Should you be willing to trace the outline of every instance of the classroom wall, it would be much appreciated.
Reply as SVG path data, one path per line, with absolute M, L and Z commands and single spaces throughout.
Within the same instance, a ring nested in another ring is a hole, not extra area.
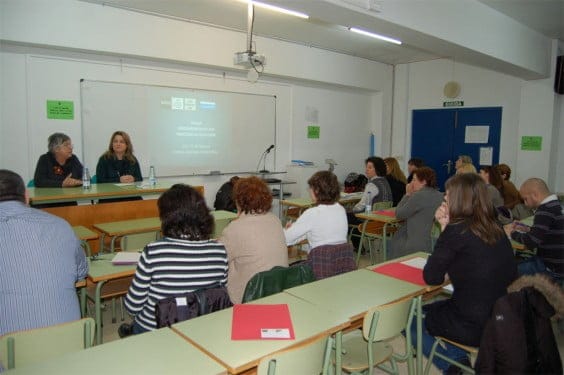
M 464 101 L 464 107 L 484 107 L 499 106 L 503 107 L 500 152 L 500 161 L 511 166 L 513 170 L 512 177 L 517 186 L 528 177 L 536 176 L 547 180 L 552 189 L 560 192 L 564 187 L 560 177 L 550 174 L 551 170 L 557 169 L 564 165 L 558 145 L 551 142 L 552 137 L 557 135 L 557 126 L 561 117 L 555 104 L 556 96 L 552 88 L 553 79 L 527 81 L 492 71 L 444 59 L 396 66 L 395 73 L 393 123 L 392 155 L 401 156 L 405 167 L 410 156 L 412 110 L 417 109 L 441 108 L 444 101 L 453 100 L 444 97 L 443 87 L 446 82 L 454 80 L 461 84 L 461 95 L 455 99 Z M 522 135 L 536 135 L 543 136 L 543 151 L 521 151 L 519 146 Z

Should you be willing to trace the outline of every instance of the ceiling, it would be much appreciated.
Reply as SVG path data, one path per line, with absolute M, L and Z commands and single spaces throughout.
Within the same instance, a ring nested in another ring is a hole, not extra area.
M 283 40 L 364 58 L 388 64 L 398 64 L 429 60 L 444 57 L 459 59 L 455 52 L 450 53 L 443 48 L 432 49 L 427 42 L 427 50 L 423 50 L 415 46 L 418 40 L 425 37 L 414 31 L 410 32 L 394 30 L 394 26 L 375 17 L 340 7 L 325 1 L 311 0 L 280 0 L 276 2 L 286 4 L 287 8 L 299 9 L 307 3 L 309 17 L 308 21 L 255 7 L 255 17 L 253 29 L 253 35 Z M 247 4 L 234 0 L 83 0 L 131 10 L 154 14 L 243 32 L 247 33 Z M 564 0 L 480 0 L 481 2 L 543 34 L 553 39 L 564 40 Z M 394 36 L 394 31 L 410 42 L 400 46 L 357 35 L 347 31 L 346 26 L 358 26 L 369 25 L 369 29 L 382 31 Z M 342 0 L 353 5 L 378 2 L 373 0 Z M 260 54 L 260 43 L 254 49 Z M 247 47 L 242 45 L 239 51 L 244 51 Z M 263 0 L 272 3 L 277 0 Z M 432 51 L 442 51 L 439 55 Z

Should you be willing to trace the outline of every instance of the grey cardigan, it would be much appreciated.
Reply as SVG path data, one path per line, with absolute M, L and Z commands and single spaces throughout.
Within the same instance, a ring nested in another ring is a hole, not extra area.
M 392 238 L 388 259 L 392 259 L 418 251 L 431 252 L 431 230 L 433 223 L 435 212 L 442 202 L 443 198 L 443 194 L 437 190 L 429 187 L 424 187 L 410 196 L 405 195 L 398 204 L 396 210 L 396 217 L 405 221 Z

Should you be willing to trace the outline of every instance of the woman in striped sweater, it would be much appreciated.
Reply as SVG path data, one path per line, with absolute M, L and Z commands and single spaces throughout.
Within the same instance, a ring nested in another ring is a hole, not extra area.
M 214 220 L 207 207 L 204 198 L 192 187 L 181 184 L 175 184 L 158 199 L 158 205 L 163 238 L 146 246 L 140 258 L 133 281 L 125 298 L 125 305 L 128 312 L 136 317 L 131 330 L 134 334 L 156 329 L 155 308 L 157 301 L 165 298 L 184 294 L 219 283 L 226 284 L 228 266 L 226 252 L 223 244 L 210 239 L 214 225 Z

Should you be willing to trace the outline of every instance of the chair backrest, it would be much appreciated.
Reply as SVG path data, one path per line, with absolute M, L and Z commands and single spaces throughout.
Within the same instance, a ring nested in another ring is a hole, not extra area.
M 357 269 L 356 264 L 354 259 L 353 246 L 351 243 L 342 243 L 344 244 L 330 245 L 325 245 L 319 246 L 311 250 L 308 255 L 308 259 L 311 264 L 313 272 L 317 280 L 352 271 Z
M 243 297 L 243 302 L 247 302 L 281 292 L 286 289 L 301 285 L 315 280 L 315 276 L 309 262 L 305 262 L 286 267 L 277 266 L 268 271 L 259 272 L 252 277 L 247 284 L 245 290 Z
M 28 181 L 27 186 L 28 187 L 35 187 L 35 184 L 34 179 L 32 179 Z
M 121 238 L 120 247 L 122 251 L 140 250 L 144 248 L 147 244 L 154 241 L 158 239 L 160 232 L 155 230 L 154 232 L 150 232 L 134 234 L 124 236 Z
M 373 211 L 379 210 L 388 209 L 393 207 L 393 202 L 391 201 L 381 201 L 383 202 L 378 202 L 374 203 L 372 207 Z
M 9 333 L 0 337 L 0 361 L 9 369 L 20 367 L 33 363 L 39 362 L 59 356 L 69 352 L 78 351 L 89 347 L 93 344 L 95 324 L 94 319 L 90 318 L 83 318 L 83 319 L 46 327 Z
M 406 298 L 389 304 L 372 308 L 365 314 L 363 325 L 363 334 L 365 338 L 370 341 L 379 341 L 388 339 L 400 335 L 402 331 L 406 330 L 406 334 L 410 332 L 409 327 L 413 319 L 416 303 L 416 298 Z
M 193 292 L 187 293 L 181 296 L 173 297 L 169 297 L 158 301 L 155 307 L 156 324 L 158 328 L 169 326 L 173 324 L 227 308 L 233 305 L 229 297 L 227 290 L 225 286 L 216 286 L 204 289 L 199 289 Z
M 95 173 L 91 178 L 91 184 L 96 184 L 97 182 L 97 177 Z
M 298 346 L 291 349 L 276 353 L 263 358 L 259 362 L 257 370 L 257 375 L 293 374 L 316 375 L 322 374 L 325 375 L 329 373 L 329 366 L 333 339 L 329 337 L 323 337 L 307 344 Z

